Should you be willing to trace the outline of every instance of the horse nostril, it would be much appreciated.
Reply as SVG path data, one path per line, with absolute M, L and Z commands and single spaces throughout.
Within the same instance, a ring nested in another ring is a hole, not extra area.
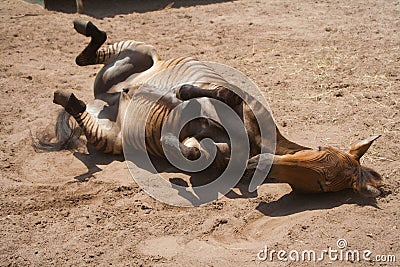
M 385 185 L 384 184 L 380 184 L 375 187 L 382 192 L 385 188 Z
M 367 185 L 362 188 L 361 189 L 360 193 L 365 196 L 368 197 L 376 197 L 381 195 L 382 193 L 382 191 L 377 189 L 376 187 L 369 185 Z

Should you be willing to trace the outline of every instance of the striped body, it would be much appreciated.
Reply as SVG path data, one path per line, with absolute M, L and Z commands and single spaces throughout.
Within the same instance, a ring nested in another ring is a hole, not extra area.
M 79 125 L 83 128 L 88 141 L 97 149 L 104 152 L 117 154 L 122 153 L 121 130 L 125 116 L 130 132 L 127 140 L 123 140 L 135 149 L 146 150 L 153 156 L 164 156 L 160 140 L 162 127 L 165 119 L 173 108 L 183 101 L 177 98 L 177 90 L 183 85 L 194 85 L 200 88 L 212 91 L 221 86 L 230 85 L 212 69 L 205 64 L 190 57 L 184 57 L 163 61 L 152 46 L 137 41 L 123 41 L 98 49 L 99 43 L 92 40 L 93 47 L 89 45 L 77 58 L 77 63 L 81 65 L 96 64 L 105 64 L 95 79 L 94 88 L 95 101 L 87 105 L 87 111 L 94 121 Z M 76 120 L 90 120 L 82 115 Z M 129 111 L 125 110 L 129 104 Z M 102 132 L 101 128 L 108 128 Z M 105 113 L 108 119 L 104 119 Z M 98 126 L 103 123 L 103 127 Z
M 107 38 L 106 33 L 100 30 L 90 22 L 75 21 L 74 26 L 78 33 L 91 38 L 90 44 L 76 57 L 76 63 L 82 66 L 96 64 L 105 64 L 94 81 L 94 101 L 87 105 L 69 92 L 55 91 L 53 102 L 62 106 L 74 119 L 84 133 L 88 142 L 98 150 L 107 153 L 122 154 L 122 141 L 131 148 L 148 152 L 151 156 L 166 157 L 161 143 L 169 145 L 169 141 L 177 141 L 179 150 L 186 159 L 195 160 L 208 152 L 209 147 L 199 145 L 202 139 L 208 138 L 213 140 L 217 151 L 215 160 L 217 169 L 222 170 L 221 166 L 230 161 L 231 150 L 236 142 L 231 143 L 222 126 L 210 119 L 195 119 L 182 128 L 177 140 L 161 140 L 161 133 L 165 122 L 169 122 L 173 129 L 177 129 L 180 121 L 185 121 L 185 112 L 175 112 L 180 104 L 189 106 L 188 100 L 194 99 L 202 115 L 217 113 L 212 100 L 218 100 L 232 108 L 243 124 L 250 146 L 250 151 L 245 151 L 247 159 L 247 170 L 266 171 L 265 176 L 289 183 L 294 190 L 305 192 L 321 192 L 338 191 L 345 188 L 352 188 L 367 196 L 377 196 L 381 192 L 377 189 L 382 179 L 374 170 L 360 166 L 360 159 L 377 137 L 366 139 L 351 147 L 350 152 L 343 152 L 329 147 L 316 150 L 302 146 L 288 140 L 281 135 L 272 118 L 270 110 L 259 101 L 258 92 L 243 91 L 230 84 L 206 64 L 189 57 L 184 57 L 163 61 L 152 46 L 133 41 L 123 41 L 101 48 Z M 66 116 L 60 116 L 57 123 L 58 141 L 54 143 L 40 142 L 41 146 L 48 150 L 62 149 L 71 140 L 74 133 Z M 264 160 L 273 167 L 260 169 L 267 164 L 260 164 Z M 244 153 L 239 150 L 235 155 Z
M 126 94 L 122 90 L 128 91 L 129 99 L 130 103 L 129 110 L 119 112 L 124 112 L 130 127 L 129 140 L 123 140 L 129 145 L 137 149 L 147 150 L 150 155 L 163 157 L 164 155 L 160 140 L 161 136 L 161 129 L 167 116 L 173 108 L 183 102 L 176 97 L 176 89 L 183 84 L 192 84 L 204 88 L 213 89 L 222 84 L 228 84 L 225 80 L 204 64 L 190 57 L 180 58 L 165 61 L 159 61 L 149 69 L 140 73 L 134 73 L 123 81 L 114 85 L 108 90 L 114 94 L 106 97 L 108 99 L 115 98 L 114 92 L 120 92 L 120 94 Z M 141 129 L 145 129 L 146 148 L 142 142 L 144 133 Z M 98 145 L 96 148 L 105 152 L 116 152 L 108 150 L 103 150 L 103 146 Z M 92 124 L 88 132 L 96 132 Z M 120 109 L 123 104 L 121 100 L 118 103 Z M 92 111 L 92 116 L 97 117 L 96 113 Z M 99 58 L 104 59 L 104 55 L 100 54 Z M 117 122 L 122 126 L 122 121 Z M 178 117 L 173 120 L 179 120 Z M 106 98 L 102 95 L 102 99 Z M 89 103 L 88 107 L 92 107 Z M 119 119 L 123 119 L 123 115 Z

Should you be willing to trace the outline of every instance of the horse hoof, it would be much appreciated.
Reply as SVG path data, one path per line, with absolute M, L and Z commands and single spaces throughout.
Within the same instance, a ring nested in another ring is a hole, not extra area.
M 54 92 L 54 96 L 53 103 L 63 106 L 68 113 L 72 115 L 78 114 L 83 112 L 86 108 L 86 104 L 82 101 L 77 98 L 73 93 L 60 90 L 58 90 Z
M 90 36 L 90 33 L 88 32 L 88 28 L 90 28 L 90 23 L 93 27 L 94 26 L 90 21 L 74 20 L 73 25 L 74 23 L 74 29 L 79 33 L 88 37 Z

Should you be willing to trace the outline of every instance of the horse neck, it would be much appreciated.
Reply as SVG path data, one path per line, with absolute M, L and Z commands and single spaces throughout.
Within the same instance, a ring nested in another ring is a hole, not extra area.
M 280 132 L 278 128 L 276 128 L 276 146 L 275 155 L 279 155 L 294 154 L 297 152 L 304 150 L 311 150 L 311 148 L 300 145 L 289 140 L 284 137 Z

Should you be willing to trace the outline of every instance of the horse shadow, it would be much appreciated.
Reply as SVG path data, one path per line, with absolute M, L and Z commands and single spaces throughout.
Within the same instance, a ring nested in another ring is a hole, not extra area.
M 367 198 L 362 196 L 353 190 L 347 189 L 338 192 L 303 194 L 292 191 L 282 196 L 279 199 L 268 202 L 262 200 L 255 209 L 266 216 L 275 217 L 279 217 L 286 216 L 310 210 L 323 210 L 330 209 L 341 206 L 345 204 L 352 204 L 360 206 L 371 206 L 380 209 L 377 205 L 376 198 Z M 178 191 L 178 194 L 188 199 L 193 198 L 193 193 L 189 192 L 185 188 L 192 186 L 196 194 L 196 187 L 204 185 L 213 181 L 221 173 L 216 173 L 211 170 L 206 170 L 198 173 L 186 173 L 189 177 L 185 180 L 176 176 L 168 179 L 173 184 L 173 188 Z M 224 194 L 225 198 L 232 199 L 242 198 L 247 199 L 255 199 L 259 197 L 259 192 L 256 190 L 251 192 L 248 190 L 249 184 L 248 180 L 241 179 L 228 193 Z M 177 168 L 170 167 L 157 169 L 161 172 L 179 172 Z M 265 185 L 276 183 L 275 179 L 266 179 L 264 182 Z M 215 195 L 208 198 L 217 200 L 219 196 Z M 164 162 L 162 166 L 169 165 Z
M 278 199 L 269 202 L 265 201 L 260 201 L 256 208 L 260 213 L 270 217 L 281 217 L 312 210 L 322 210 L 331 209 L 346 204 L 352 204 L 360 206 L 371 206 L 380 209 L 377 205 L 376 198 L 368 198 L 364 197 L 350 189 L 337 192 L 312 194 L 302 194 L 292 191 L 282 196 Z M 171 184 L 172 188 L 177 191 L 177 194 L 190 201 L 193 200 L 193 206 L 198 206 L 198 195 L 196 195 L 196 188 L 209 183 L 216 179 L 220 175 L 210 168 L 197 173 L 191 173 L 183 172 L 169 164 L 166 160 L 162 159 L 152 158 L 151 160 L 155 169 L 148 169 L 149 172 L 154 174 L 159 173 L 167 175 L 167 179 Z M 88 154 L 77 152 L 73 155 L 82 162 L 88 169 L 86 173 L 76 176 L 75 179 L 79 181 L 86 181 L 92 177 L 96 173 L 103 170 L 97 165 L 107 165 L 114 161 L 124 162 L 125 158 L 121 155 L 117 156 L 103 153 L 96 150 L 88 144 Z M 226 198 L 231 199 L 243 198 L 248 199 L 256 199 L 259 195 L 258 190 L 251 192 L 248 189 L 249 182 L 240 180 L 228 193 L 224 194 Z M 217 200 L 220 196 L 216 194 L 206 196 L 210 200 Z M 263 184 L 275 183 L 274 179 L 267 179 Z M 186 178 L 176 175 L 176 173 L 184 174 Z M 194 190 L 186 190 L 190 187 Z M 143 167 L 139 163 L 138 167 Z
M 352 204 L 360 206 L 371 206 L 377 209 L 381 209 L 377 205 L 376 198 L 367 198 L 362 196 L 350 189 L 346 189 L 338 192 L 321 193 L 311 194 L 300 194 L 293 191 L 287 194 L 282 196 L 278 199 L 270 202 L 261 201 L 255 209 L 266 216 L 273 217 L 281 217 L 312 210 L 324 210 L 331 209 L 347 204 Z
M 74 177 L 77 180 L 81 182 L 87 181 L 92 178 L 95 173 L 102 171 L 102 169 L 97 165 L 107 165 L 115 161 L 123 162 L 124 160 L 123 155 L 118 155 L 106 154 L 98 151 L 93 147 L 91 145 L 87 145 L 88 153 L 74 152 L 73 155 L 85 165 L 88 170 L 86 173 L 81 174 Z
M 132 0 L 109 1 L 103 0 L 83 0 L 84 10 L 85 14 L 95 18 L 101 19 L 107 17 L 114 17 L 117 15 L 136 13 L 143 13 L 171 8 L 189 7 L 192 6 L 204 5 L 227 2 L 231 2 L 234 0 L 162 0 L 154 1 Z M 77 10 L 75 0 L 62 1 L 56 0 L 46 0 L 44 3 L 45 8 L 51 10 L 66 13 L 76 13 Z

